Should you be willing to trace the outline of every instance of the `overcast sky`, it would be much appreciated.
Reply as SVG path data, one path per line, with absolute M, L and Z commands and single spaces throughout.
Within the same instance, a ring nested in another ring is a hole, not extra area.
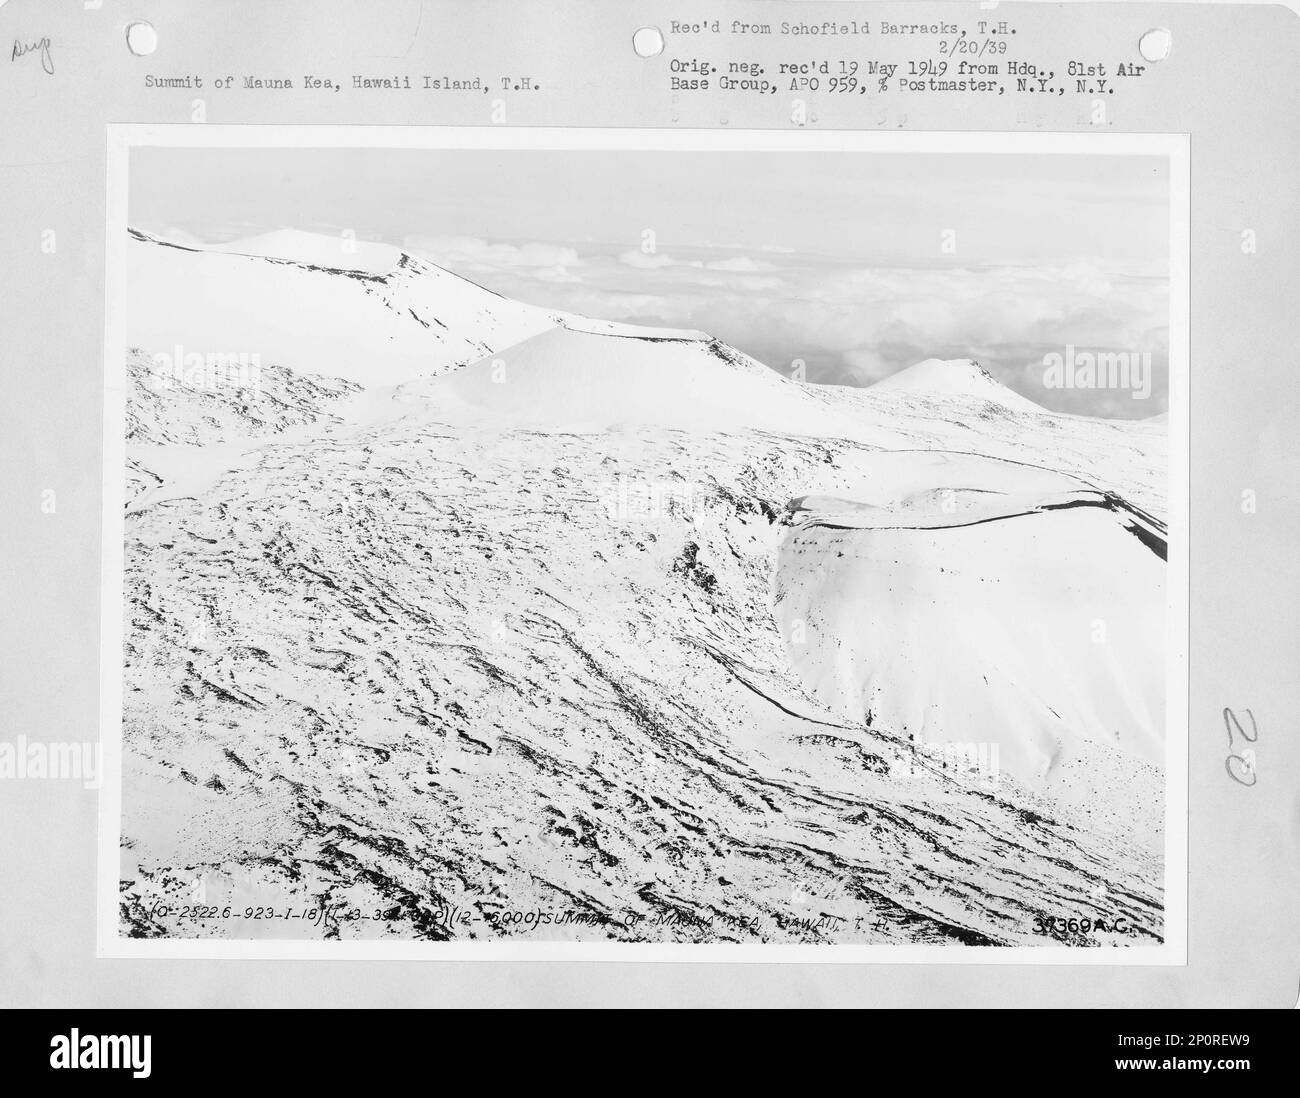
M 864 385 L 926 357 L 975 357 L 996 377 L 1040 404 L 1063 411 L 1141 418 L 1166 410 L 1168 322 L 1168 174 L 1165 160 L 1156 157 L 842 153 L 661 153 L 391 150 L 145 149 L 131 152 L 130 218 L 133 225 L 171 239 L 220 243 L 280 228 L 337 233 L 398 245 L 511 297 L 608 319 L 704 329 L 785 373 L 801 358 L 809 380 Z M 1045 389 L 1043 357 L 1067 347 L 1151 353 L 1155 384 L 1148 400 L 1134 400 L 1127 391 Z

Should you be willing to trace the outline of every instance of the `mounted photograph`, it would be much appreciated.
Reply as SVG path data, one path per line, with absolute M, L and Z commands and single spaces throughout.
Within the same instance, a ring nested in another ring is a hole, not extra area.
M 107 955 L 1105 963 L 1179 963 L 1185 952 L 1187 583 L 1186 141 L 1157 136 L 116 126 L 110 144 L 100 937 Z

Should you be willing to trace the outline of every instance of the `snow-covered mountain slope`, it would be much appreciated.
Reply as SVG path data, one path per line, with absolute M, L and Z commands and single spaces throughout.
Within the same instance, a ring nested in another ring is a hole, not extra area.
M 542 326 L 431 371 L 416 331 L 409 360 L 387 350 L 402 321 L 389 300 L 420 285 L 422 317 L 477 314 L 445 306 L 469 291 L 446 271 L 326 269 L 314 251 L 286 261 L 136 242 L 209 271 L 220 322 L 284 340 L 281 360 L 262 350 L 262 390 L 150 385 L 144 346 L 129 387 L 123 829 L 123 920 L 133 934 L 705 941 L 1145 944 L 1161 937 L 1160 781 L 1147 614 L 1162 576 L 1152 547 L 1164 506 L 1162 431 L 1015 408 L 965 393 L 848 391 L 793 383 L 699 332 L 631 328 L 503 303 L 491 315 Z M 201 877 L 210 903 L 330 906 L 348 917 L 323 926 L 202 924 L 149 913 L 152 895 L 183 895 Z M 1135 934 L 1055 938 L 1035 933 L 1035 915 L 1124 915 Z M 939 734 L 945 744 L 1007 739 L 1006 754 L 974 780 L 926 749 Z M 579 913 L 565 923 L 502 922 L 507 912 Z M 280 316 L 285 284 L 308 295 L 293 326 Z M 1103 618 L 1115 667 L 1086 645 Z M 266 291 L 239 298 L 230 273 L 249 276 Z M 803 606 L 804 648 L 794 650 L 796 605 Z M 447 921 L 448 904 L 471 913 L 470 924 Z M 208 349 L 188 331 L 174 336 L 188 350 Z M 242 246 L 292 252 L 284 239 Z M 1086 769 L 1096 796 L 1079 796 Z
M 1168 437 L 1165 426 L 1147 421 L 1109 420 L 1053 413 L 1037 407 L 1015 408 L 997 402 L 955 394 L 927 393 L 809 384 L 808 393 L 854 420 L 856 434 L 879 447 L 894 450 L 937 449 L 996 457 L 1031 465 L 1044 465 L 1121 496 L 1160 519 L 1167 517 Z
M 390 249 L 301 233 L 282 233 L 207 249 L 170 244 L 132 229 L 127 262 L 127 343 L 147 353 L 258 355 L 261 363 L 368 385 L 384 385 L 439 373 L 509 346 L 556 325 L 559 314 L 506 299 L 430 263 Z M 393 266 L 376 271 L 391 257 Z M 263 254 L 273 249 L 289 256 Z
M 875 383 L 869 390 L 879 393 L 903 393 L 960 396 L 1022 411 L 1040 411 L 1041 407 L 998 382 L 973 359 L 944 360 L 931 358 L 912 365 Z
M 338 378 L 314 377 L 272 365 L 220 367 L 173 370 L 171 361 L 161 363 L 138 351 L 129 352 L 125 369 L 128 387 L 126 436 L 128 444 L 163 443 L 199 444 L 268 436 L 305 424 L 340 421 L 339 403 L 362 390 L 360 385 Z
M 1164 759 L 1165 530 L 1161 524 L 1117 498 L 1051 471 L 966 455 L 897 452 L 874 455 L 861 464 L 872 498 L 859 502 L 808 496 L 792 502 L 785 516 L 790 527 L 777 567 L 775 604 L 792 663 L 814 696 L 842 717 L 877 724 L 926 744 L 984 743 L 997 752 L 1001 768 L 1029 791 L 1092 813 L 1109 829 L 1131 828 L 1134 818 L 1146 821 L 1136 832 L 1154 841 L 1161 835 L 1157 790 Z
M 633 425 L 652 425 L 667 429 L 721 432 L 749 429 L 773 431 L 790 435 L 849 436 L 863 433 L 850 419 L 813 398 L 801 387 L 727 345 L 698 333 L 620 327 L 607 334 L 593 324 L 567 323 L 443 377 L 406 387 L 407 394 L 419 393 L 427 399 L 431 414 L 452 422 L 480 422 L 508 426 L 534 426 L 558 430 L 597 431 Z
M 861 486 L 856 443 L 742 433 L 470 431 L 411 418 L 266 448 L 257 466 L 239 466 L 196 497 L 159 503 L 129 516 L 124 911 L 136 934 L 229 935 L 231 927 L 148 918 L 148 898 L 203 876 L 210 902 L 341 905 L 343 913 L 384 910 L 388 918 L 332 925 L 332 936 L 515 937 L 581 940 L 1038 943 L 1033 916 L 1066 908 L 1126 915 L 1138 934 L 1094 939 L 1136 945 L 1160 937 L 1160 864 L 1137 845 L 998 785 L 961 783 L 900 733 L 833 714 L 811 696 L 790 662 L 771 604 L 783 502 L 800 493 L 845 494 Z M 502 911 L 580 911 L 593 923 L 491 927 Z M 475 913 L 471 930 L 440 919 L 449 902 Z M 279 926 L 274 934 L 317 935 L 311 926 Z

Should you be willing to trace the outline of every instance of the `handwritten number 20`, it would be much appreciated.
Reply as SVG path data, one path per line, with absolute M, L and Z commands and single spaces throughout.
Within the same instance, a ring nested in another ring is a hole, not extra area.
M 1255 785 L 1257 780 L 1254 751 L 1249 748 L 1238 753 L 1231 753 L 1225 760 L 1225 768 L 1229 776 L 1238 783 L 1248 787 Z M 1248 733 L 1234 712 L 1230 708 L 1224 707 L 1223 716 L 1230 750 L 1236 747 L 1234 734 L 1249 743 L 1254 744 L 1258 738 L 1257 726 L 1253 715 L 1249 709 L 1243 710 L 1250 723 L 1250 732 Z

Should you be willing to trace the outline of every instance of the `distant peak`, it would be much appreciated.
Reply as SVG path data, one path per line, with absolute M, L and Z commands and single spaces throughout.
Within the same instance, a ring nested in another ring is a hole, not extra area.
M 930 358 L 917 363 L 883 379 L 869 387 L 872 392 L 927 393 L 974 397 L 1016 409 L 1041 411 L 1040 406 L 1015 392 L 997 380 L 975 360 L 967 358 L 949 360 Z

